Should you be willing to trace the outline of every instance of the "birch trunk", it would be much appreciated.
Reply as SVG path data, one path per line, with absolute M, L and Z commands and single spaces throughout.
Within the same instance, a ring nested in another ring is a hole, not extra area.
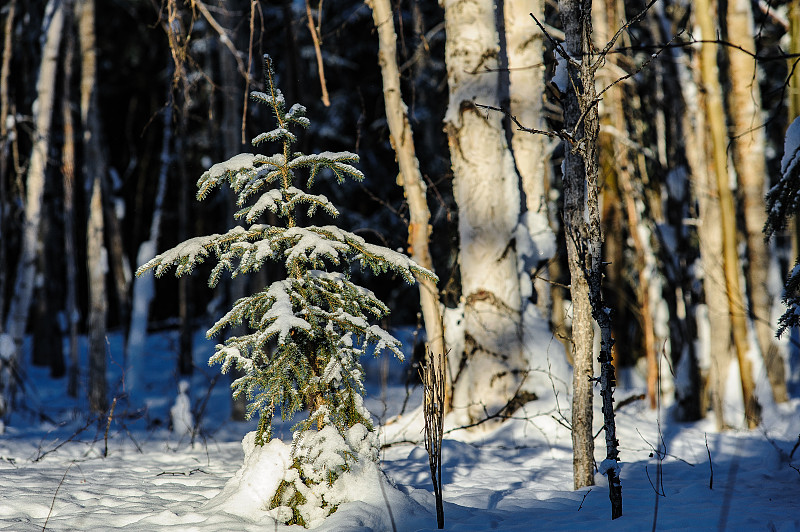
M 104 246 L 103 179 L 107 170 L 99 143 L 99 120 L 97 115 L 96 80 L 95 5 L 93 0 L 80 0 L 77 5 L 78 29 L 81 57 L 81 109 L 84 155 L 83 173 L 88 184 L 87 199 L 89 214 L 87 229 L 87 267 L 89 274 L 89 316 L 88 320 L 89 352 L 89 401 L 91 410 L 99 415 L 107 409 L 106 361 L 105 349 L 108 306 L 106 285 L 107 257 Z
M 753 14 L 749 0 L 729 0 L 727 4 L 727 38 L 733 46 L 727 47 L 732 91 L 729 99 L 733 138 L 733 161 L 741 188 L 746 235 L 748 267 L 746 271 L 750 304 L 750 313 L 759 346 L 775 402 L 782 403 L 788 400 L 783 359 L 773 338 L 774 333 L 770 317 L 774 294 L 770 293 L 768 279 L 771 257 L 768 246 L 764 239 L 763 229 L 766 223 L 766 214 L 764 198 L 766 169 L 764 129 L 762 125 L 762 108 L 756 60 L 736 47 L 756 53 L 756 46 L 753 36 L 754 29 Z
M 536 335 L 553 311 L 553 305 L 547 265 L 556 253 L 556 237 L 550 225 L 547 195 L 549 191 L 547 167 L 549 163 L 549 139 L 542 135 L 530 133 L 511 127 L 511 147 L 524 198 L 522 206 L 525 211 L 520 221 L 517 236 L 520 264 L 520 286 L 522 302 L 522 323 L 524 351 L 529 368 L 543 369 L 529 375 L 527 385 L 528 389 L 548 388 L 552 385 L 550 380 L 553 375 L 568 381 L 569 375 L 565 358 L 558 355 L 550 356 L 535 343 Z M 505 51 L 507 58 L 509 89 L 509 111 L 524 126 L 541 130 L 545 129 L 543 113 L 544 75 L 542 34 L 536 26 L 531 15 L 540 20 L 544 19 L 543 0 L 506 0 L 502 2 L 505 32 Z
M 670 224 L 677 238 L 666 252 L 674 255 L 673 264 L 678 266 L 673 273 L 666 268 L 663 273 L 667 293 L 674 293 L 674 302 L 669 302 L 670 319 L 669 323 L 671 351 L 679 357 L 676 364 L 673 355 L 675 410 L 677 419 L 681 421 L 696 421 L 705 415 L 703 392 L 704 380 L 707 376 L 707 357 L 703 357 L 702 364 L 694 334 L 698 329 L 698 313 L 701 308 L 693 294 L 696 277 L 694 273 L 702 273 L 700 268 L 688 268 L 696 259 L 695 231 L 689 229 L 687 221 L 697 217 L 696 209 L 697 201 L 692 191 L 693 177 L 699 175 L 697 160 L 704 157 L 705 151 L 697 139 L 701 131 L 696 131 L 695 123 L 703 117 L 699 110 L 697 85 L 689 69 L 688 56 L 683 48 L 676 47 L 663 51 L 670 59 L 664 62 L 664 115 L 668 117 L 667 126 L 668 161 L 673 161 L 670 169 L 673 179 L 679 179 L 679 187 L 672 186 L 665 202 L 666 223 Z M 674 12 L 668 15 L 662 2 L 653 6 L 653 33 L 665 43 L 674 33 L 675 23 L 672 19 Z
M 33 294 L 44 188 L 55 94 L 59 52 L 64 22 L 64 12 L 61 0 L 51 0 L 48 5 L 44 23 L 45 39 L 36 87 L 37 101 L 33 118 L 34 130 L 32 151 L 27 170 L 24 227 L 22 237 L 22 247 L 17 265 L 13 296 L 11 300 L 5 328 L 16 346 L 15 353 L 7 359 L 0 360 L 0 402 L 1 416 L 10 407 L 15 388 L 15 373 L 25 332 Z
M 717 429 L 722 431 L 726 426 L 724 411 L 724 400 L 728 395 L 727 389 L 728 377 L 735 356 L 731 339 L 731 327 L 729 303 L 725 287 L 725 276 L 723 263 L 720 259 L 723 253 L 722 232 L 719 222 L 721 215 L 716 181 L 713 172 L 709 167 L 712 163 L 703 156 L 703 146 L 710 148 L 710 142 L 705 136 L 705 120 L 698 124 L 698 136 L 700 144 L 691 150 L 699 152 L 691 158 L 697 159 L 697 164 L 693 166 L 692 177 L 699 207 L 698 233 L 701 251 L 701 261 L 703 268 L 703 284 L 708 323 L 708 329 L 713 332 L 709 337 L 709 343 L 706 347 L 711 357 L 708 378 L 711 406 L 715 414 Z
M 0 332 L 5 327 L 2 318 L 5 307 L 8 278 L 11 269 L 8 263 L 8 215 L 10 204 L 8 197 L 8 181 L 11 142 L 7 119 L 11 115 L 9 88 L 10 69 L 13 46 L 12 40 L 16 9 L 16 0 L 11 0 L 8 5 L 3 34 L 3 52 L 0 67 Z
M 505 37 L 509 84 L 509 111 L 524 126 L 541 130 L 545 128 L 543 114 L 544 73 L 542 35 L 533 22 L 531 15 L 542 21 L 544 8 L 542 0 L 505 0 L 502 5 L 504 9 Z M 535 248 L 537 267 L 551 259 L 555 251 L 555 236 L 549 224 L 547 201 L 548 188 L 546 167 L 549 160 L 547 137 L 522 131 L 513 126 L 511 134 L 511 145 L 524 196 L 524 206 L 527 210 L 527 225 L 531 233 Z M 537 305 L 542 313 L 548 313 L 550 304 L 549 283 L 544 280 L 535 282 Z
M 464 303 L 464 352 L 450 354 L 449 368 L 454 386 L 452 404 L 457 423 L 469 423 L 502 410 L 517 393 L 526 367 L 521 346 L 521 303 L 513 234 L 519 217 L 519 182 L 506 141 L 500 114 L 480 112 L 475 102 L 499 107 L 498 42 L 493 3 L 489 0 L 443 0 L 447 40 L 445 49 L 450 97 L 445 122 L 454 176 L 454 195 L 459 211 L 460 265 Z
M 433 272 L 433 266 L 429 246 L 431 233 L 430 216 L 426 195 L 426 186 L 423 180 L 416 155 L 412 130 L 408 117 L 407 108 L 402 98 L 400 83 L 400 75 L 397 63 L 397 40 L 392 9 L 388 0 L 368 0 L 367 4 L 372 8 L 374 24 L 378 31 L 379 47 L 378 61 L 381 67 L 386 114 L 391 141 L 399 168 L 398 183 L 402 186 L 409 209 L 408 252 L 416 263 Z M 418 279 L 421 308 L 426 331 L 427 354 L 434 354 L 433 360 L 441 360 L 438 355 L 446 353 L 438 290 L 434 282 L 427 279 Z M 449 386 L 445 386 L 445 408 L 449 409 L 452 391 Z
M 723 261 L 729 313 L 734 346 L 739 365 L 746 424 L 753 429 L 760 421 L 760 409 L 755 394 L 755 388 L 751 363 L 747 357 L 748 345 L 745 309 L 739 281 L 740 269 L 737 245 L 736 213 L 727 165 L 727 136 L 721 88 L 718 76 L 717 55 L 717 45 L 711 42 L 701 44 L 701 74 L 706 93 L 706 112 L 712 140 L 714 168 L 719 198 Z M 716 35 L 709 0 L 698 0 L 694 5 L 696 19 L 703 35 L 707 36 Z

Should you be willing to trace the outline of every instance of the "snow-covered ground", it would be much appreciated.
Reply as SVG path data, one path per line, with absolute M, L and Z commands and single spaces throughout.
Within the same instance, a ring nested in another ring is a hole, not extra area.
M 599 530 L 800 530 L 800 449 L 790 458 L 800 430 L 800 400 L 767 412 L 762 426 L 755 431 L 716 433 L 711 420 L 686 425 L 671 421 L 669 410 L 649 411 L 641 400 L 619 408 L 617 423 L 621 448 L 624 516 L 612 522 L 605 478 L 597 475 L 597 486 L 573 492 L 570 433 L 559 421 L 557 405 L 568 418 L 566 398 L 530 402 L 513 420 L 478 434 L 461 430 L 450 431 L 442 449 L 446 529 L 460 531 Z M 65 382 L 51 380 L 44 369 L 31 369 L 26 376 L 28 404 L 18 406 L 0 441 L 0 530 L 184 530 L 289 530 L 272 522 L 257 507 L 229 514 L 214 502 L 243 462 L 242 438 L 255 424 L 226 421 L 229 406 L 227 377 L 220 378 L 208 391 L 217 369 L 203 367 L 211 347 L 198 336 L 197 371 L 188 389 L 199 430 L 194 439 L 169 432 L 170 409 L 178 402 L 178 379 L 173 370 L 175 336 L 167 332 L 148 337 L 147 369 L 138 373 L 142 390 L 131 404 L 120 397 L 111 418 L 88 423 L 84 415 L 85 401 L 64 399 Z M 405 496 L 393 490 L 365 490 L 363 503 L 346 503 L 316 530 L 340 531 L 437 530 L 427 455 L 423 446 L 403 443 L 384 447 L 381 466 Z M 399 412 L 407 395 L 398 362 L 375 360 L 368 369 L 370 397 L 368 404 L 377 420 Z M 382 437 L 404 440 L 421 436 L 408 412 L 386 428 Z M 122 393 L 121 362 L 111 357 L 112 390 Z M 412 391 L 406 410 L 410 411 L 420 403 L 420 390 Z M 617 403 L 641 390 L 617 389 Z M 119 337 L 111 337 L 108 352 L 121 353 Z M 288 425 L 280 425 L 275 435 L 289 440 Z M 596 453 L 598 461 L 605 457 L 601 435 Z

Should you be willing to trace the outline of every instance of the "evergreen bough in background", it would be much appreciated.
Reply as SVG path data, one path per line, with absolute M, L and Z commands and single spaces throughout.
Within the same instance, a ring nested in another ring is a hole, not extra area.
M 300 173 L 307 173 L 305 190 L 311 188 L 318 177 L 333 176 L 340 185 L 347 177 L 359 181 L 364 177 L 353 165 L 359 156 L 346 152 L 305 155 L 291 151 L 298 138 L 293 131 L 310 126 L 303 106 L 296 104 L 287 110 L 283 95 L 275 86 L 270 57 L 265 56 L 267 92 L 251 92 L 252 99 L 272 107 L 278 127 L 253 139 L 253 145 L 269 142 L 279 143 L 280 152 L 270 155 L 242 153 L 212 167 L 199 178 L 197 197 L 201 201 L 216 187 L 227 183 L 238 196 L 236 218 L 249 224 L 232 228 L 225 233 L 192 238 L 150 260 L 138 269 L 137 276 L 153 268 L 158 278 L 174 266 L 177 277 L 188 273 L 212 255 L 217 261 L 209 276 L 209 285 L 215 287 L 225 269 L 235 276 L 259 270 L 268 260 L 283 263 L 285 276 L 257 293 L 241 298 L 206 334 L 211 338 L 223 328 L 246 324 L 250 331 L 218 345 L 209 363 L 221 363 L 223 374 L 236 365 L 244 374 L 232 384 L 234 398 L 244 393 L 249 400 L 247 416 L 260 415 L 255 441 L 260 446 L 271 439 L 271 422 L 278 409 L 283 419 L 291 418 L 303 408 L 310 414 L 296 424 L 292 448 L 292 465 L 270 503 L 280 521 L 309 525 L 310 521 L 334 512 L 340 498 L 330 489 L 340 475 L 360 460 L 377 460 L 377 444 L 369 414 L 363 405 L 363 371 L 358 358 L 373 346 L 375 354 L 387 348 L 402 360 L 401 343 L 381 328 L 368 322 L 388 314 L 389 310 L 372 292 L 353 283 L 348 274 L 352 264 L 375 273 L 394 271 L 413 284 L 415 275 L 437 280 L 433 274 L 402 254 L 364 241 L 361 237 L 332 225 L 298 227 L 298 212 L 304 208 L 310 218 L 318 209 L 335 218 L 339 213 L 325 196 L 312 194 L 301 188 Z M 275 226 L 255 222 L 268 210 L 283 223 Z

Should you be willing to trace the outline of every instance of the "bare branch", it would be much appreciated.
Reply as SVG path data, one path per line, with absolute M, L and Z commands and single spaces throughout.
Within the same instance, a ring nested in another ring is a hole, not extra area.
M 619 38 L 629 27 L 642 19 L 649 10 L 658 0 L 651 0 L 645 8 L 643 9 L 636 15 L 621 26 L 599 54 L 599 58 L 592 67 L 596 71 L 601 66 L 604 61 L 606 56 L 616 43 Z
M 315 51 L 316 58 L 321 88 L 321 100 L 326 107 L 330 106 L 330 101 L 327 89 L 321 50 L 321 44 L 318 26 L 314 24 L 313 16 L 310 5 L 309 0 L 306 0 L 305 3 L 307 19 L 307 25 L 311 34 L 312 39 Z
M 238 50 L 235 47 L 228 34 L 228 30 L 227 30 L 219 24 L 210 12 L 207 6 L 200 0 L 194 0 L 194 4 L 212 28 L 219 34 L 221 43 L 225 45 L 234 57 L 237 63 L 237 68 L 242 76 L 249 80 L 249 67 L 247 74 L 245 71 L 245 67 Z
M 505 108 L 481 104 L 475 103 L 474 105 L 479 108 L 503 113 L 507 117 L 515 124 L 520 131 L 536 134 L 544 135 L 552 138 L 556 138 L 567 141 L 572 144 L 573 142 L 572 137 L 562 132 L 556 132 L 541 130 L 533 128 L 529 128 L 520 123 L 518 119 Z

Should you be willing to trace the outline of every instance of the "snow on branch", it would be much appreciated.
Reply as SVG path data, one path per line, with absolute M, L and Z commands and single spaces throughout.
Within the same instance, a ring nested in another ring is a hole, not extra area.
M 792 122 L 787 130 L 785 138 L 784 153 L 781 162 L 781 175 L 779 180 L 768 192 L 766 196 L 767 208 L 767 220 L 764 230 L 767 239 L 771 237 L 774 233 L 785 229 L 790 218 L 800 210 L 800 116 Z M 787 278 L 782 299 L 788 308 L 778 321 L 777 335 L 781 336 L 788 328 L 800 326 L 800 263 L 797 263 Z
M 784 230 L 789 220 L 800 208 L 800 158 L 800 116 L 792 122 L 787 130 L 785 139 L 784 152 L 781 162 L 781 176 L 777 183 L 766 194 L 768 216 L 765 231 L 767 238 L 771 237 L 774 232 Z

